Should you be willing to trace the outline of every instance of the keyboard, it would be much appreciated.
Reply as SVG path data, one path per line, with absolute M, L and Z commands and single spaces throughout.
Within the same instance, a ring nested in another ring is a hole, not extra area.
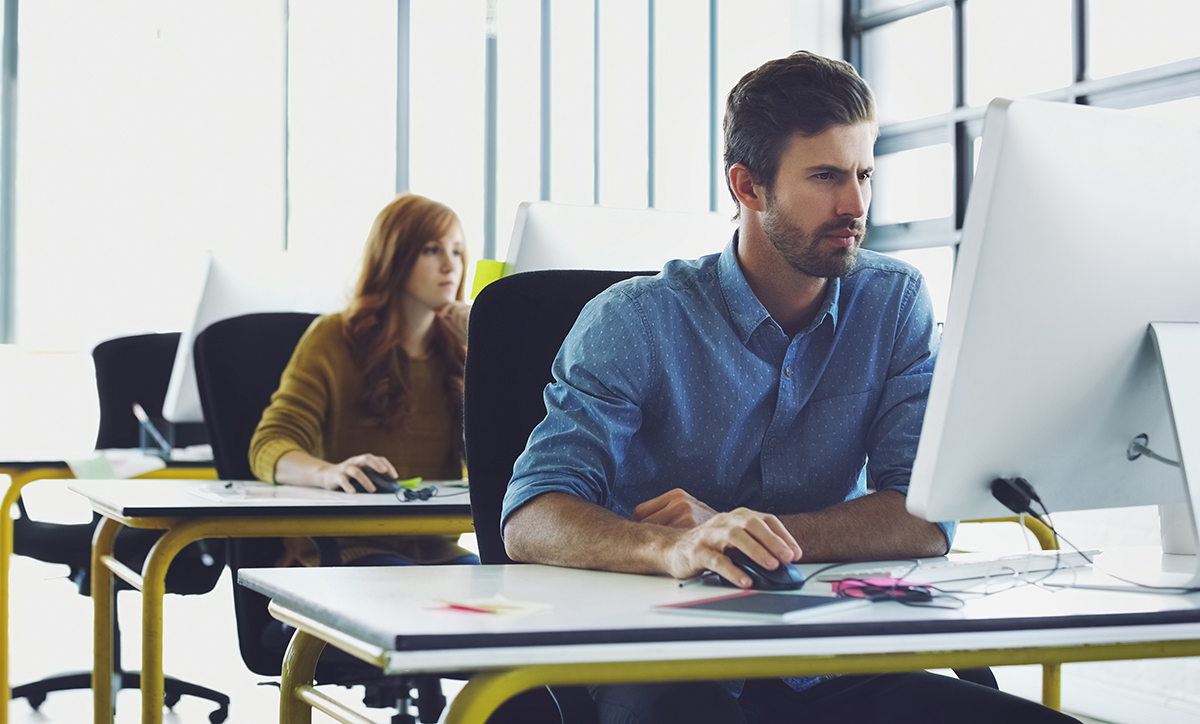
M 817 575 L 817 580 L 828 581 L 850 578 L 896 578 L 912 584 L 927 584 L 993 577 L 1006 577 L 1038 572 L 1089 566 L 1089 561 L 1099 554 L 1099 550 L 1071 551 L 1057 551 L 1049 550 L 997 557 L 991 554 L 954 554 L 944 557 L 905 561 L 871 562 L 841 566 Z

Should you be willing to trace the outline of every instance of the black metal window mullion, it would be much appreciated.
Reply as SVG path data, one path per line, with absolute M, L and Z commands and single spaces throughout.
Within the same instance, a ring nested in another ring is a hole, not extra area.
M 862 0 L 843 0 L 842 30 L 843 36 L 843 58 L 861 72 L 863 71 L 862 46 L 862 32 L 858 23 L 861 15 L 862 5 Z
M 1072 47 L 1073 69 L 1073 82 L 1077 84 L 1087 80 L 1088 70 L 1088 33 L 1087 22 L 1088 0 L 1072 0 Z M 1070 100 L 1075 103 L 1087 104 L 1087 96 L 1077 95 Z
M 952 114 L 952 142 L 955 175 L 953 209 L 955 231 L 962 229 L 973 173 L 973 144 L 965 121 Z M 953 94 L 955 111 L 967 106 L 966 43 L 964 8 L 964 0 L 954 0 L 952 6 L 952 56 L 953 70 L 952 75 L 954 86 Z

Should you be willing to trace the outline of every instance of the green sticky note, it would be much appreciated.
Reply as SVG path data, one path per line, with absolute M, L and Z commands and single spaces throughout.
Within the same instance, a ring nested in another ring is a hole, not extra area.
M 79 479 L 116 479 L 117 475 L 110 461 L 101 454 L 93 458 L 84 460 L 67 461 L 68 466 L 74 476 Z
M 474 299 L 485 286 L 507 274 L 506 265 L 504 262 L 493 260 L 478 260 L 476 264 L 471 294 L 471 299 Z

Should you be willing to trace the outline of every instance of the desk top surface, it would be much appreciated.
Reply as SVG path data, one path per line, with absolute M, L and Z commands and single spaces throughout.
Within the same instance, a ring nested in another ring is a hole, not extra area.
M 101 454 L 128 457 L 146 457 L 152 459 L 161 459 L 147 454 L 138 449 L 95 450 L 86 454 L 64 454 L 64 451 L 42 450 L 0 450 L 0 469 L 24 470 L 41 469 L 64 469 L 68 467 L 68 460 L 80 459 Z M 175 468 L 212 468 L 213 462 L 210 455 L 206 457 L 175 457 L 165 460 L 166 467 Z M 180 449 L 181 456 L 185 450 Z
M 961 595 L 961 608 L 916 608 L 893 602 L 873 604 L 794 624 L 723 616 L 681 615 L 654 610 L 656 606 L 713 597 L 731 590 L 704 586 L 682 586 L 671 578 L 598 572 L 529 565 L 502 566 L 442 566 L 390 568 L 242 569 L 239 582 L 272 598 L 275 605 L 394 654 L 438 653 L 488 657 L 498 649 L 580 646 L 688 642 L 725 650 L 738 642 L 787 639 L 794 642 L 847 637 L 869 640 L 874 647 L 881 638 L 907 639 L 927 634 L 970 634 L 1001 647 L 1047 645 L 1044 641 L 1103 640 L 1103 629 L 1151 628 L 1173 627 L 1171 637 L 1200 641 L 1200 595 L 1053 588 L 993 580 L 990 595 Z M 447 603 L 469 604 L 495 598 L 541 605 L 545 611 L 523 615 L 486 614 L 448 608 Z M 1127 572 L 1155 565 L 1162 557 L 1156 550 L 1133 550 L 1099 556 L 1099 565 Z M 1085 571 L 1055 573 L 1052 580 L 1064 583 L 1088 581 L 1104 574 Z M 828 593 L 828 585 L 815 582 L 802 593 Z M 1012 632 L 1027 632 L 1024 644 Z
M 121 480 L 76 479 L 67 486 L 88 499 L 93 509 L 104 515 L 121 518 L 198 517 L 340 515 L 470 515 L 470 508 L 465 481 L 427 481 L 422 485 L 437 488 L 437 494 L 425 500 L 406 501 L 398 494 L 355 494 L 250 481 L 193 480 L 187 479 L 143 479 Z

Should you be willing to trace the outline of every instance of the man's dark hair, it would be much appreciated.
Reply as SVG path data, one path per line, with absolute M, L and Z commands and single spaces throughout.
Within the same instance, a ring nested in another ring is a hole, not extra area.
M 726 182 L 732 196 L 733 190 L 729 180 L 729 169 L 738 162 L 748 168 L 756 183 L 772 191 L 786 143 L 796 133 L 815 137 L 834 125 L 852 125 L 875 121 L 875 105 L 870 88 L 850 64 L 804 51 L 798 51 L 785 58 L 770 61 L 743 76 L 728 96 L 724 121 Z

